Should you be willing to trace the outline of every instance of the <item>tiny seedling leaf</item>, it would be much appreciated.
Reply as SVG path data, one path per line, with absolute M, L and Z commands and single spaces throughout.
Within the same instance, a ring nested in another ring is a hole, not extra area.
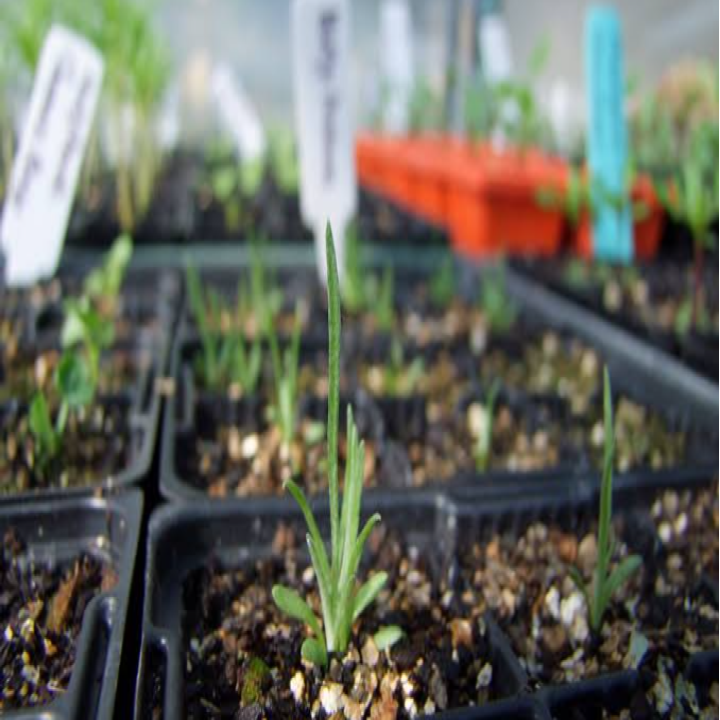
M 83 357 L 71 351 L 66 351 L 62 356 L 56 370 L 56 385 L 61 396 L 70 408 L 79 408 L 88 405 L 92 400 L 94 393 L 94 386 L 88 365 Z
M 45 397 L 41 392 L 37 392 L 32 400 L 29 409 L 29 415 L 28 419 L 30 429 L 40 448 L 40 453 L 47 456 L 52 456 L 55 452 L 57 445 L 57 437 L 54 430 L 47 402 Z
M 387 582 L 387 573 L 383 572 L 378 572 L 365 582 L 358 591 L 355 597 L 353 607 L 353 620 L 356 620 L 362 613 L 374 600 Z
M 318 620 L 309 606 L 296 591 L 284 587 L 279 585 L 275 585 L 272 590 L 272 596 L 277 606 L 287 615 L 308 625 L 317 636 L 322 636 L 322 631 Z
M 324 646 L 317 640 L 313 638 L 308 638 L 303 643 L 301 650 L 302 657 L 308 662 L 320 667 L 327 665 L 327 658 Z
M 604 588 L 605 594 L 603 598 L 606 604 L 618 589 L 624 585 L 640 567 L 642 563 L 642 559 L 637 555 L 632 555 L 624 558 L 615 568 L 606 581 Z
M 393 625 L 394 626 L 386 626 L 382 628 L 374 635 L 373 639 L 377 648 L 380 652 L 387 650 L 395 644 L 402 638 L 404 634 L 401 628 Z

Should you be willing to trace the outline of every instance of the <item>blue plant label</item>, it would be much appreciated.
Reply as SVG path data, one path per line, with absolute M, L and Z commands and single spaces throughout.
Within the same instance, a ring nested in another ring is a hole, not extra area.
M 620 22 L 616 11 L 609 6 L 597 5 L 590 8 L 586 17 L 585 36 L 585 64 L 588 112 L 587 157 L 594 203 L 593 229 L 593 252 L 595 257 L 614 262 L 631 262 L 633 255 L 632 209 L 627 193 L 628 143 L 624 112 L 624 73 Z

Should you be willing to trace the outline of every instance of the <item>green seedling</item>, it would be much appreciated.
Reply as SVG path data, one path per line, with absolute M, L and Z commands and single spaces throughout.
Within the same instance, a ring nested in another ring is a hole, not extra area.
M 577 168 L 571 167 L 568 176 L 567 184 L 564 191 L 556 188 L 544 187 L 539 188 L 536 194 L 536 201 L 541 207 L 561 211 L 571 229 L 576 230 L 584 213 L 592 213 L 592 194 L 586 180 Z
M 394 275 L 392 267 L 387 266 L 384 271 L 376 293 L 369 294 L 370 309 L 379 330 L 388 333 L 393 330 L 394 320 Z
M 421 78 L 415 84 L 411 93 L 408 110 L 408 126 L 411 133 L 418 133 L 444 130 L 447 124 L 445 111 L 441 95 L 436 91 L 425 78 Z
M 259 382 L 262 366 L 262 354 L 261 337 L 257 335 L 249 348 L 244 338 L 243 330 L 240 324 L 223 334 L 221 328 L 224 309 L 218 292 L 210 290 L 204 292 L 198 272 L 194 267 L 189 265 L 186 269 L 186 275 L 189 304 L 200 336 L 202 351 L 198 361 L 198 372 L 209 389 L 219 390 L 229 385 L 239 387 L 245 395 L 255 393 Z M 243 295 L 239 287 L 238 292 L 238 318 L 244 318 Z
M 253 239 L 250 243 L 250 301 L 258 328 L 261 333 L 267 333 L 274 319 L 282 307 L 283 301 L 283 292 L 275 283 L 274 279 L 268 271 L 264 262 L 265 245 L 258 239 Z
M 471 135 L 480 135 L 485 137 L 498 130 L 514 146 L 522 150 L 537 145 L 544 145 L 550 134 L 549 124 L 541 113 L 535 94 L 534 87 L 547 64 L 550 55 L 551 47 L 549 39 L 545 36 L 533 49 L 525 76 L 506 80 L 490 85 L 480 87 L 481 97 L 471 101 L 468 118 Z M 477 112 L 477 106 L 483 101 L 490 109 Z M 480 123 L 479 127 L 474 127 L 474 123 Z
M 717 240 L 709 227 L 718 214 L 718 167 L 714 159 L 718 154 L 718 139 L 717 124 L 705 126 L 695 132 L 694 148 L 683 161 L 679 175 L 669 190 L 664 187 L 659 188 L 662 201 L 670 214 L 676 221 L 684 224 L 689 228 L 693 244 L 693 278 L 690 311 L 688 322 L 680 315 L 677 330 L 684 331 L 696 329 L 703 317 L 702 300 L 705 253 L 714 249 Z
M 604 374 L 603 402 L 604 410 L 604 449 L 597 544 L 597 561 L 591 588 L 586 584 L 579 570 L 571 567 L 570 576 L 584 596 L 587 604 L 591 628 L 596 633 L 600 631 L 604 615 L 612 597 L 630 578 L 640 567 L 642 560 L 638 555 L 627 556 L 610 572 L 610 564 L 614 548 L 611 526 L 612 516 L 612 493 L 614 446 L 614 426 L 609 371 L 605 367 Z
M 128 234 L 122 234 L 114 242 L 110 249 L 106 254 L 102 265 L 92 270 L 87 276 L 83 284 L 83 294 L 97 300 L 101 300 L 114 304 L 118 298 L 133 251 L 133 240 Z
M 356 577 L 366 541 L 381 516 L 374 514 L 359 533 L 365 451 L 364 442 L 360 441 L 350 405 L 347 414 L 347 454 L 343 497 L 339 496 L 338 469 L 339 367 L 341 327 L 339 284 L 335 250 L 331 230 L 328 223 L 326 235 L 328 294 L 329 356 L 329 383 L 327 437 L 327 457 L 331 534 L 329 556 L 315 519 L 302 490 L 291 480 L 284 484 L 302 510 L 308 529 L 307 540 L 311 560 L 318 583 L 322 608 L 322 624 L 308 604 L 296 591 L 276 584 L 272 592 L 275 603 L 285 614 L 306 624 L 314 636 L 306 639 L 301 648 L 303 659 L 326 668 L 329 653 L 345 653 L 350 642 L 352 625 L 375 599 L 387 581 L 386 572 L 377 572 L 358 588 Z M 401 637 L 402 631 L 396 626 L 382 628 L 374 638 L 379 649 L 387 649 Z
M 206 383 L 210 386 L 216 385 L 219 381 L 220 354 L 217 336 L 218 329 L 213 327 L 208 315 L 208 309 L 199 273 L 193 265 L 187 265 L 186 270 L 186 285 L 190 310 L 196 324 L 200 337 L 202 348 L 202 359 L 200 363 L 200 373 Z
M 273 371 L 274 387 L 274 402 L 270 410 L 270 419 L 278 427 L 283 442 L 287 447 L 294 441 L 297 429 L 298 379 L 300 336 L 301 324 L 299 315 L 296 311 L 292 335 L 289 346 L 281 353 L 277 336 L 272 324 L 268 324 L 268 337 Z
M 422 357 L 417 357 L 406 367 L 403 347 L 398 338 L 394 336 L 391 343 L 390 359 L 383 370 L 383 378 L 384 394 L 388 397 L 397 397 L 410 395 L 415 391 L 424 372 L 424 363 Z
M 238 191 L 239 181 L 239 171 L 235 165 L 224 165 L 213 169 L 210 180 L 213 195 L 222 207 L 225 224 L 228 230 L 235 231 L 239 229 L 242 215 L 242 202 Z
M 32 399 L 29 410 L 29 427 L 36 444 L 36 455 L 41 468 L 45 467 L 58 456 L 62 448 L 63 438 L 70 414 L 91 404 L 95 391 L 95 385 L 92 379 L 88 365 L 83 357 L 72 351 L 66 351 L 61 358 L 55 372 L 54 383 L 60 402 L 55 422 L 52 422 L 48 401 L 42 391 L 38 391 Z
M 275 181 L 281 191 L 287 195 L 297 195 L 299 183 L 299 167 L 295 140 L 291 131 L 284 128 L 275 128 L 269 135 L 269 158 L 270 170 Z
M 477 472 L 487 472 L 491 456 L 492 446 L 492 437 L 494 424 L 495 408 L 500 386 L 499 382 L 496 378 L 492 383 L 487 391 L 483 408 L 484 417 L 478 433 L 473 451 Z
M 433 274 L 430 280 L 429 292 L 432 303 L 439 308 L 445 308 L 450 305 L 456 293 L 454 264 L 452 256 L 448 255 Z
M 114 340 L 114 325 L 106 320 L 92 305 L 88 297 L 84 297 L 69 299 L 64 302 L 64 319 L 61 334 L 61 342 L 63 349 L 70 349 L 82 344 L 89 374 L 95 388 L 99 379 L 100 358 L 103 351 L 110 347 Z
M 480 306 L 491 329 L 498 332 L 505 332 L 510 329 L 516 320 L 518 312 L 515 303 L 509 298 L 507 294 L 504 265 L 500 264 L 493 272 L 484 274 L 480 287 Z

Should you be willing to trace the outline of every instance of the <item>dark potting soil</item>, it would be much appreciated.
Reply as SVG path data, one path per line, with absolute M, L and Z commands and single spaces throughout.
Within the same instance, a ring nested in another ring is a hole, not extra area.
M 71 414 L 66 428 L 61 450 L 45 467 L 38 463 L 34 439 L 29 429 L 27 411 L 16 406 L 3 409 L 0 413 L 0 495 L 50 488 L 79 487 L 91 485 L 114 475 L 128 465 L 131 454 L 131 433 L 128 402 L 101 402 L 80 413 Z
M 3 629 L 0 644 L 0 712 L 46 704 L 62 694 L 68 687 L 76 656 L 76 646 L 86 606 L 97 594 L 110 590 L 117 582 L 117 576 L 111 566 L 86 553 L 69 562 L 58 565 L 37 562 L 26 555 L 23 540 L 10 530 L 3 539 L 3 550 L 0 562 L 0 625 Z
M 7 346 L 0 350 L 0 403 L 31 397 L 39 389 L 50 391 L 56 367 L 61 357 L 61 352 L 56 349 L 39 351 Z M 149 363 L 150 358 L 129 350 L 116 349 L 109 352 L 101 359 L 98 382 L 98 394 L 106 396 L 115 396 L 129 393 L 137 382 L 143 363 Z
M 356 625 L 354 640 L 343 657 L 334 657 L 326 673 L 301 661 L 300 648 L 308 633 L 304 627 L 280 613 L 272 600 L 271 589 L 277 582 L 296 589 L 318 613 L 319 601 L 313 571 L 305 556 L 297 551 L 303 540 L 286 526 L 280 526 L 273 543 L 273 555 L 230 569 L 214 563 L 193 573 L 184 584 L 185 702 L 186 718 L 266 718 L 270 720 L 342 717 L 347 718 L 409 718 L 443 709 L 483 703 L 497 696 L 480 592 L 470 589 L 458 594 L 434 573 L 429 554 L 407 545 L 404 540 L 381 530 L 370 538 L 368 566 L 389 573 L 387 585 Z M 399 624 L 406 635 L 388 651 L 379 652 L 371 637 L 384 624 Z
M 283 494 L 283 481 L 292 478 L 308 493 L 314 494 L 327 489 L 325 421 L 327 398 L 302 398 L 296 439 L 288 446 L 282 440 L 279 429 L 266 420 L 267 406 L 258 403 L 248 411 L 243 400 L 237 402 L 226 398 L 221 401 L 216 396 L 206 395 L 197 400 L 195 408 L 195 432 L 190 443 L 177 442 L 175 460 L 181 477 L 187 478 L 214 497 Z M 364 482 L 368 487 L 381 482 L 387 469 L 382 466 L 381 439 L 377 409 L 368 402 L 353 400 L 354 421 L 365 440 L 365 455 Z M 345 411 L 341 410 L 339 446 L 340 477 L 342 477 L 345 454 Z
M 614 561 L 628 553 L 638 553 L 644 562 L 634 576 L 611 599 L 601 631 L 597 634 L 590 628 L 585 599 L 569 576 L 569 567 L 576 566 L 589 582 L 597 559 L 596 524 L 587 517 L 575 517 L 570 525 L 535 521 L 519 536 L 511 530 L 492 536 L 485 545 L 476 545 L 462 559 L 463 572 L 471 585 L 483 594 L 533 681 L 540 685 L 566 682 L 627 669 L 639 669 L 642 689 L 632 703 L 633 713 L 622 717 L 642 718 L 687 716 L 680 687 L 689 658 L 695 653 L 718 648 L 718 499 L 716 482 L 708 490 L 659 493 L 648 511 L 623 516 L 621 507 L 614 524 L 617 539 Z M 715 684 L 714 713 L 717 718 L 717 688 Z
M 506 388 L 518 391 L 530 398 L 553 398 L 566 408 L 560 419 L 569 435 L 577 434 L 581 451 L 586 455 L 591 466 L 597 467 L 603 457 L 602 361 L 597 352 L 578 340 L 565 338 L 553 331 L 545 331 L 538 336 L 527 338 L 516 350 L 491 344 L 479 360 L 479 376 L 486 388 L 498 377 Z M 614 399 L 616 411 L 616 468 L 622 471 L 635 467 L 649 467 L 654 469 L 676 465 L 685 460 L 689 434 L 681 418 L 671 418 L 635 401 L 617 389 L 621 382 L 616 382 Z

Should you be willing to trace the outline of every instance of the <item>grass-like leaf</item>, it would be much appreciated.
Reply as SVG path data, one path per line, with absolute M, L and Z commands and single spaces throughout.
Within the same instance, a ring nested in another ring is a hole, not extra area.
M 603 403 L 604 411 L 604 447 L 597 545 L 597 561 L 593 576 L 592 588 L 588 588 L 578 570 L 573 568 L 570 572 L 570 577 L 584 594 L 588 608 L 590 624 L 594 632 L 599 632 L 607 606 L 615 593 L 625 584 L 641 565 L 641 558 L 636 555 L 627 556 L 609 573 L 609 569 L 615 545 L 612 535 L 611 525 L 612 517 L 612 492 L 614 445 L 614 429 L 610 380 L 607 367 L 604 371 Z
M 277 606 L 289 615 L 307 624 L 316 637 L 304 641 L 301 653 L 305 659 L 319 665 L 326 665 L 329 652 L 345 652 L 350 639 L 353 623 L 376 597 L 388 579 L 386 573 L 376 573 L 358 590 L 356 576 L 367 538 L 380 517 L 376 514 L 370 518 L 359 533 L 364 469 L 365 450 L 353 418 L 352 408 L 347 409 L 347 453 L 344 490 L 341 509 L 338 482 L 338 448 L 340 317 L 340 300 L 337 264 L 332 234 L 328 223 L 326 237 L 328 292 L 329 359 L 329 381 L 327 430 L 328 480 L 330 503 L 331 542 L 329 554 L 321 537 L 317 523 L 302 490 L 292 481 L 286 482 L 286 487 L 300 507 L 309 531 L 307 538 L 311 559 L 318 582 L 322 606 L 323 628 L 308 606 L 295 592 L 276 586 L 272 591 Z M 391 629 L 380 639 L 384 647 L 388 647 L 401 636 L 399 628 Z M 280 366 L 279 350 L 270 344 L 275 366 Z
M 372 603 L 387 582 L 387 573 L 383 572 L 379 572 L 374 575 L 362 585 L 356 594 L 353 606 L 353 620 L 357 619 L 362 613 L 368 605 Z

